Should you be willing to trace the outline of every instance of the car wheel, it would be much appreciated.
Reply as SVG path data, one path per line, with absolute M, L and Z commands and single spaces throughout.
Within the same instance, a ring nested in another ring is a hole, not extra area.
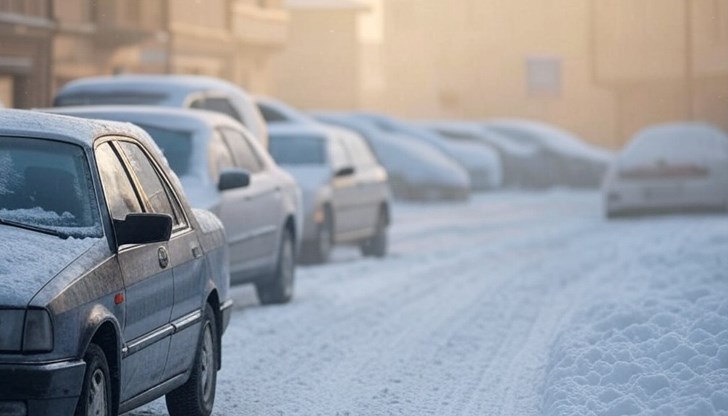
M 186 383 L 166 395 L 166 403 L 170 416 L 209 416 L 212 412 L 215 397 L 217 372 L 219 367 L 218 344 L 219 340 L 216 321 L 211 306 L 207 304 L 203 315 L 202 328 L 192 371 L 190 377 Z
M 79 399 L 75 413 L 75 416 L 110 416 L 112 409 L 110 373 L 106 357 L 102 349 L 97 344 L 90 344 L 84 356 L 84 360 L 86 367 L 81 395 Z
M 294 242 L 292 233 L 286 229 L 283 233 L 275 274 L 272 280 L 263 282 L 256 283 L 256 291 L 261 304 L 280 304 L 289 302 L 293 295 L 293 289 L 295 274 Z
M 387 223 L 384 211 L 381 211 L 378 218 L 377 226 L 375 235 L 361 244 L 360 248 L 363 255 L 369 257 L 377 257 L 381 258 L 387 255 L 388 246 Z

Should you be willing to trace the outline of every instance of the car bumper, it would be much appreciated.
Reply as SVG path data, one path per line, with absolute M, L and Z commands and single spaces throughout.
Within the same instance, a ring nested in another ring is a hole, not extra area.
M 651 184 L 639 186 L 621 186 L 608 189 L 605 196 L 606 211 L 608 215 L 637 215 L 655 213 L 674 213 L 704 211 L 724 211 L 728 206 L 728 195 L 723 189 L 704 183 L 695 183 L 684 182 L 675 184 Z
M 81 361 L 69 361 L 57 363 L 40 365 L 26 364 L 0 364 L 0 412 L 4 415 L 32 416 L 39 415 L 70 415 L 74 413 L 77 402 L 80 395 L 85 371 L 85 363 Z

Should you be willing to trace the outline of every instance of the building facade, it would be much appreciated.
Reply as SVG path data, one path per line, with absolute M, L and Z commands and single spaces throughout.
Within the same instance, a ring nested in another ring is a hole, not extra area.
M 275 87 L 272 92 L 276 97 L 302 108 L 317 109 L 333 108 L 342 109 L 360 108 L 362 99 L 362 46 L 358 31 L 358 19 L 360 14 L 368 10 L 367 4 L 359 0 L 287 0 L 286 4 L 290 14 L 290 35 L 285 50 L 274 59 L 273 73 Z
M 52 57 L 51 42 L 55 27 L 51 0 L 1 0 L 0 5 L 0 100 L 4 106 L 26 108 L 45 105 L 48 101 L 51 89 Z

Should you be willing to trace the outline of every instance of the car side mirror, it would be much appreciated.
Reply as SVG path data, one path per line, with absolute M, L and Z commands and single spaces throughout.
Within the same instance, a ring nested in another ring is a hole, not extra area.
M 218 190 L 223 191 L 232 189 L 243 188 L 249 186 L 250 182 L 250 174 L 242 169 L 225 169 L 220 175 L 218 183 Z
M 128 214 L 124 220 L 113 220 L 116 235 L 117 245 L 120 246 L 128 244 L 147 244 L 164 242 L 170 239 L 173 225 L 171 216 L 167 214 L 145 213 Z
M 354 175 L 355 171 L 355 168 L 350 166 L 346 166 L 348 167 L 343 167 L 337 170 L 334 175 L 336 177 L 345 177 Z

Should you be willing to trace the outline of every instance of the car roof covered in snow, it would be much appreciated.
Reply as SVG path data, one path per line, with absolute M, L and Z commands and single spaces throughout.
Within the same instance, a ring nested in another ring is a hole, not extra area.
M 44 109 L 42 111 L 79 117 L 124 122 L 156 127 L 168 130 L 186 130 L 190 131 L 201 130 L 210 130 L 220 126 L 241 129 L 245 129 L 239 122 L 224 114 L 210 111 L 170 107 L 146 106 L 106 105 L 108 106 L 89 106 L 59 107 Z
M 241 94 L 241 88 L 229 82 L 212 77 L 193 75 L 119 75 L 111 76 L 87 77 L 70 82 L 61 89 L 59 96 L 85 92 L 97 92 L 122 90 L 127 91 L 132 90 L 148 92 L 161 92 L 173 95 L 185 95 L 202 90 L 223 90 L 232 94 Z
M 133 124 L 110 121 L 91 120 L 36 111 L 4 109 L 0 111 L 0 135 L 52 139 L 65 141 L 92 148 L 95 138 L 111 135 L 120 135 L 132 137 L 143 140 L 148 140 L 148 135 L 141 129 Z

